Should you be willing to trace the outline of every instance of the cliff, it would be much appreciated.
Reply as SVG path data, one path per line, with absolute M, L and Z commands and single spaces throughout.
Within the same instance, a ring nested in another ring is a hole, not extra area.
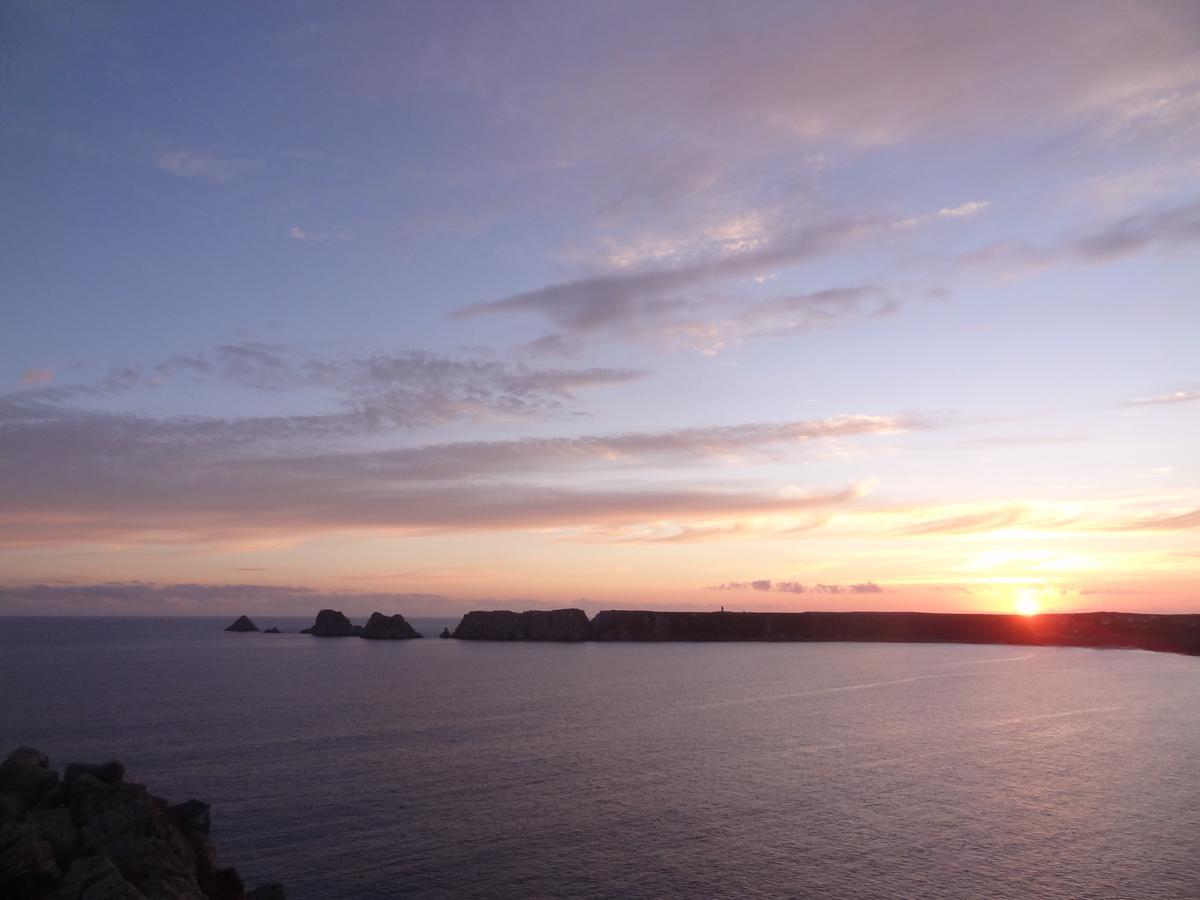
M 389 617 L 379 612 L 373 612 L 360 634 L 361 638 L 394 640 L 399 639 L 418 639 L 422 637 L 399 613 Z
M 589 639 L 599 641 L 851 641 L 983 643 L 1141 649 L 1200 654 L 1200 615 L 1161 615 L 1105 612 L 1037 615 L 859 612 L 760 613 L 756 612 L 664 612 L 615 610 L 597 613 L 589 625 Z
M 510 611 L 473 611 L 466 614 L 453 632 L 452 637 L 466 640 L 583 641 L 589 638 L 589 624 L 585 611 L 578 609 L 560 609 L 548 611 L 537 610 L 518 613 Z
M 144 785 L 124 782 L 124 766 L 115 760 L 100 765 L 68 764 L 62 780 L 41 751 L 21 746 L 0 765 L 0 897 L 27 900 L 143 900 L 161 898 L 181 900 L 283 900 L 283 889 L 275 883 L 247 891 L 234 868 L 219 868 L 209 837 L 210 807 L 197 799 L 174 805 L 150 794 Z

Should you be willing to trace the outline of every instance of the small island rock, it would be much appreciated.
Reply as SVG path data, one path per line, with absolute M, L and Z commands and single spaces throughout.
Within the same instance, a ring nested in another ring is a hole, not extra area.
M 354 636 L 361 631 L 361 626 L 356 629 L 342 611 L 330 609 L 323 609 L 318 612 L 314 625 L 301 632 L 320 637 L 339 637 Z
M 233 623 L 223 630 L 230 632 L 256 632 L 260 630 L 257 627 L 245 614 L 237 618 Z
M 282 632 L 276 627 L 270 627 L 266 629 L 261 633 L 268 634 L 278 634 Z
M 410 626 L 401 614 L 396 614 L 389 617 L 379 612 L 373 612 L 366 625 L 361 631 L 360 636 L 367 639 L 385 639 L 389 640 L 422 638 L 423 637 Z
M 451 633 L 448 627 L 444 627 L 442 631 L 439 636 L 439 638 L 444 639 L 448 639 L 452 637 Z

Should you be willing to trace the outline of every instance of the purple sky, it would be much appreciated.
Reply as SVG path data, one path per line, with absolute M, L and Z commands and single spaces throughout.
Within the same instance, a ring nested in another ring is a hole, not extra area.
M 331 596 L 348 611 L 453 612 L 481 604 L 836 609 L 1200 609 L 1200 368 L 1200 6 L 1193 2 L 700 3 L 52 4 L 13 1 L 0 8 L 0 298 L 0 613 L 309 612 Z

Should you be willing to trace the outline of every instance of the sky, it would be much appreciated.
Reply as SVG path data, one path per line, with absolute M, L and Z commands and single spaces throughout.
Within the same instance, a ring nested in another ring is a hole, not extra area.
M 1047 611 L 1200 612 L 1200 4 L 1183 2 L 557 2 L 113 4 L 8 0 L 0 19 L 0 614 L 309 614 L 320 606 L 438 616 L 482 608 Z

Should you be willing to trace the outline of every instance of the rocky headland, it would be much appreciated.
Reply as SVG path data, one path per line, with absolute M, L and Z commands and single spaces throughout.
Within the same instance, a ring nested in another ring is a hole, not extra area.
M 473 611 L 466 614 L 455 629 L 451 637 L 464 640 L 510 640 L 575 642 L 589 640 L 589 624 L 586 613 L 580 609 L 560 609 L 547 611 L 538 610 L 522 612 L 502 611 Z
M 471 640 L 656 641 L 765 641 L 826 642 L 835 641 L 998 644 L 1140 649 L 1200 655 L 1200 614 L 1165 615 L 1109 612 L 1023 615 L 892 612 L 670 612 L 613 610 L 600 612 L 589 622 L 582 610 L 548 611 L 478 611 L 467 613 L 451 636 Z
M 97 765 L 68 764 L 62 778 L 50 766 L 46 755 L 31 747 L 20 747 L 0 765 L 0 897 L 4 900 L 284 900 L 282 886 L 270 883 L 247 891 L 235 869 L 219 867 L 210 839 L 210 807 L 197 799 L 173 805 L 151 794 L 144 785 L 124 781 L 125 767 L 116 760 Z

